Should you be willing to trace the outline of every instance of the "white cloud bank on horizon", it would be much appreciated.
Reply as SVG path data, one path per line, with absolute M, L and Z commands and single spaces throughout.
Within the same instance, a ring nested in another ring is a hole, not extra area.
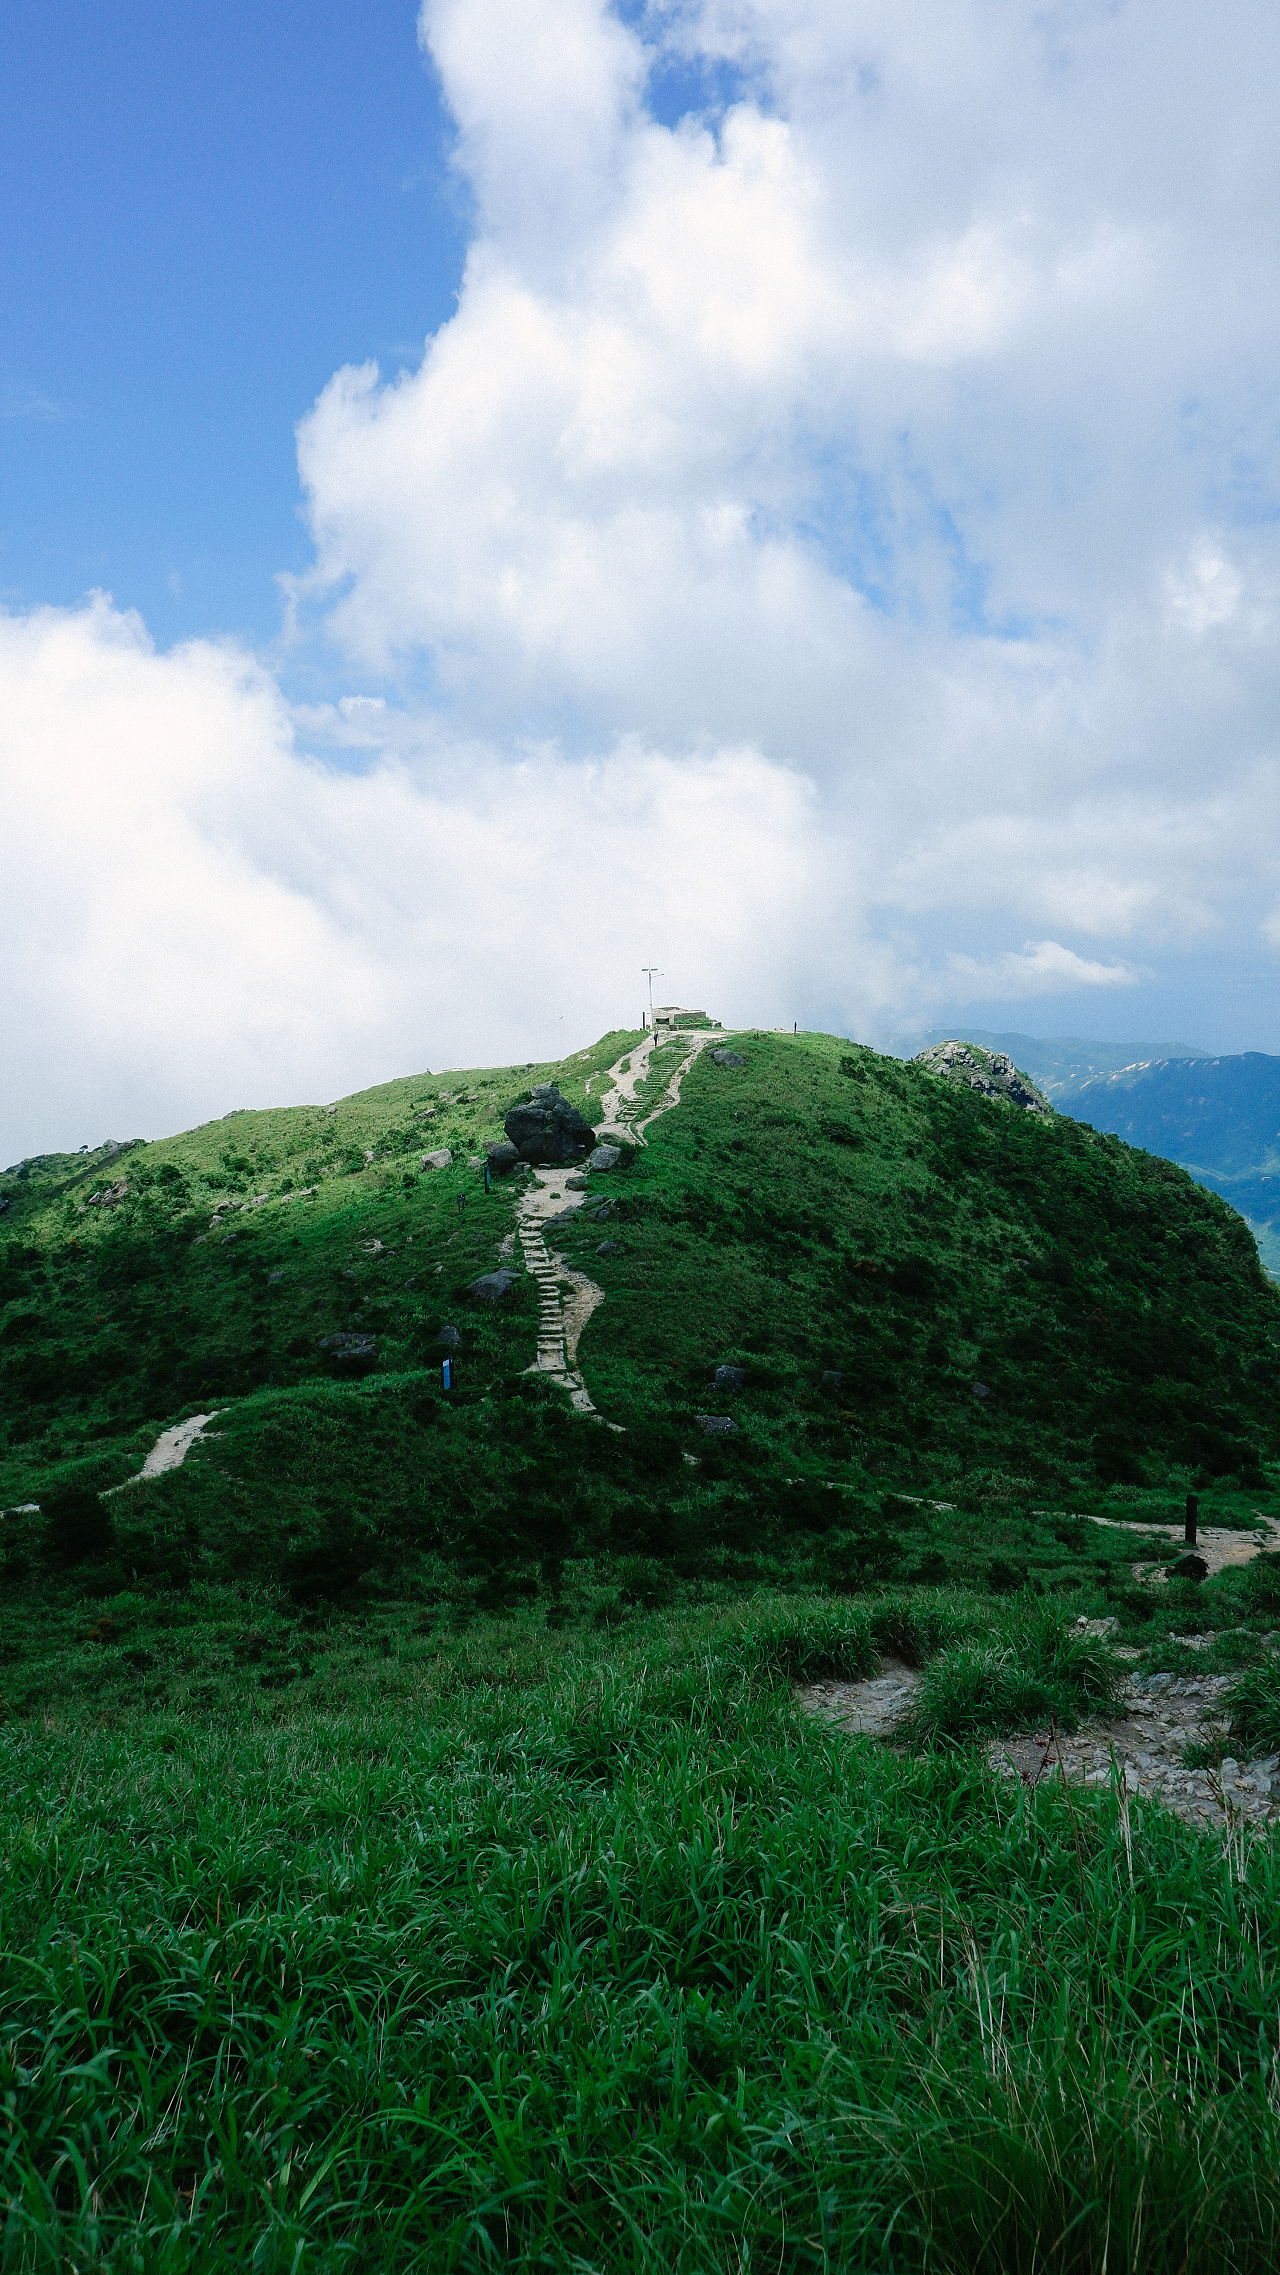
M 0 775 L 7 1000 L 0 1153 L 97 1136 L 458 1061 L 533 1055 L 635 1014 L 639 962 L 659 956 L 669 989 L 733 1018 L 819 1018 L 870 1033 L 946 1004 L 1125 998 L 1125 1020 L 1191 954 L 1211 974 L 1280 950 L 1280 501 L 1275 14 L 1238 0 L 1210 23 L 1191 6 L 839 5 L 823 0 L 656 5 L 631 25 L 589 0 L 426 0 L 420 27 L 453 113 L 478 220 L 456 311 L 414 370 L 384 381 L 372 365 L 338 373 L 298 431 L 317 565 L 289 594 L 295 633 L 387 697 L 291 712 L 266 663 L 210 642 L 160 655 L 109 605 L 0 622 Z M 731 101 L 670 129 L 649 106 L 651 73 L 674 64 L 731 73 Z
M 0 949 L 7 977 L 0 1163 L 25 1150 L 169 1129 L 241 1105 L 332 1095 L 400 1073 L 477 1062 L 477 1026 L 494 1059 L 569 1049 L 612 1024 L 637 1022 L 644 991 L 638 968 L 658 934 L 677 980 L 715 968 L 722 988 L 755 1017 L 782 1018 L 815 938 L 809 898 L 816 888 L 835 927 L 843 889 L 816 826 L 808 785 L 750 752 L 721 752 L 682 766 L 633 743 L 589 768 L 535 749 L 513 764 L 480 747 L 380 756 L 366 772 L 323 765 L 299 749 L 294 719 L 269 673 L 236 648 L 196 641 L 157 657 L 140 623 L 98 600 L 83 612 L 51 610 L 0 622 L 0 782 L 4 782 L 7 868 L 39 885 L 0 902 Z M 334 747 L 367 732 L 365 705 L 308 720 Z M 9 796 L 9 756 L 20 754 L 25 796 Z

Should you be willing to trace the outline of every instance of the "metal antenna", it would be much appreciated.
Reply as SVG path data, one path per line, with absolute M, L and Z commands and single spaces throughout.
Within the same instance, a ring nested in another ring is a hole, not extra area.
M 650 1031 L 653 1031 L 653 992 L 652 983 L 654 976 L 663 976 L 658 967 L 641 967 L 642 973 L 648 976 L 649 984 L 649 1005 L 650 1017 L 649 1021 Z

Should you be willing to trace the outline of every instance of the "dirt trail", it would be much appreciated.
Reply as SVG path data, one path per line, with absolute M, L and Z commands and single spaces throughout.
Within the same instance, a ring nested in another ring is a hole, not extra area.
M 1257 1511 L 1258 1525 L 1253 1529 L 1199 1527 L 1194 1549 L 1186 1545 L 1183 1523 L 1132 1526 L 1125 1529 L 1166 1540 L 1173 1544 L 1156 1558 L 1133 1563 L 1134 1577 L 1157 1585 L 1167 1582 L 1169 1565 L 1185 1554 L 1198 1556 L 1206 1565 L 1206 1577 L 1212 1577 L 1223 1569 L 1245 1566 L 1261 1553 L 1280 1551 L 1280 1522 Z M 1091 1521 L 1114 1526 L 1118 1520 L 1091 1515 Z
M 518 1207 L 517 1232 L 528 1270 L 537 1282 L 539 1294 L 539 1322 L 536 1358 L 528 1371 L 548 1374 L 567 1392 L 576 1411 L 587 1415 L 597 1413 L 576 1363 L 579 1338 L 592 1312 L 604 1299 L 604 1292 L 584 1275 L 572 1269 L 558 1253 L 548 1248 L 544 1232 L 549 1220 L 566 1216 L 582 1206 L 588 1193 L 567 1188 L 570 1167 L 536 1168 Z M 571 1290 L 567 1308 L 562 1295 L 562 1282 Z
M 721 1045 L 729 1038 L 726 1029 L 679 1031 L 679 1041 L 686 1046 L 657 1103 L 642 1112 L 642 1103 L 637 1096 L 638 1087 L 648 1078 L 658 1037 L 652 1034 L 608 1071 L 609 1088 L 602 1095 L 598 1135 L 603 1141 L 620 1139 L 642 1146 L 645 1142 L 643 1132 L 660 1116 L 678 1104 L 683 1080 L 702 1050 L 710 1044 Z
M 537 1352 L 531 1371 L 548 1375 L 566 1391 L 576 1412 L 589 1416 L 597 1413 L 577 1363 L 578 1342 L 592 1314 L 605 1299 L 604 1291 L 548 1244 L 547 1234 L 589 1200 L 607 1192 L 607 1172 L 589 1190 L 568 1182 L 583 1173 L 568 1165 L 535 1169 L 518 1206 L 517 1233 L 528 1270 L 539 1285 L 539 1320 Z M 648 1075 L 657 1037 L 650 1035 L 609 1069 L 600 1103 L 597 1137 L 602 1141 L 619 1140 L 644 1146 L 643 1130 L 678 1103 L 683 1079 L 708 1041 L 723 1041 L 723 1030 L 700 1030 L 681 1038 L 689 1044 L 656 1104 L 637 1122 L 640 1103 L 636 1093 Z
M 208 1436 L 207 1426 L 226 1409 L 217 1409 L 205 1414 L 193 1416 L 161 1433 L 139 1472 L 120 1486 L 108 1490 L 114 1494 L 152 1480 L 181 1466 L 192 1446 Z

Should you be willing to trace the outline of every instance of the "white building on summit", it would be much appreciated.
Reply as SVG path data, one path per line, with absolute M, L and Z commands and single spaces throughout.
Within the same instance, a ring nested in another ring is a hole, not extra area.
M 710 1018 L 704 1011 L 673 1006 L 657 1006 L 653 1012 L 653 1028 L 655 1033 L 699 1029 L 718 1029 L 721 1023 Z

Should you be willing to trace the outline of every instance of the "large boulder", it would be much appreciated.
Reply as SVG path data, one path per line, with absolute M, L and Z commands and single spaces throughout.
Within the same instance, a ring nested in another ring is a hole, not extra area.
M 596 1171 L 608 1171 L 614 1168 L 621 1156 L 621 1149 L 617 1146 L 607 1143 L 600 1143 L 594 1147 L 587 1160 L 587 1168 Z
M 508 1139 L 485 1141 L 484 1150 L 491 1172 L 496 1175 L 502 1175 L 514 1169 L 520 1157 L 517 1147 Z
M 515 1283 L 517 1275 L 507 1270 L 500 1269 L 479 1277 L 471 1283 L 470 1292 L 473 1300 L 492 1303 L 501 1300 Z
M 516 1105 L 505 1118 L 505 1132 L 521 1159 L 537 1167 L 581 1160 L 595 1145 L 595 1132 L 560 1093 L 556 1083 L 536 1085 L 527 1104 Z
M 452 1164 L 453 1155 L 450 1149 L 442 1148 L 427 1153 L 422 1156 L 421 1166 L 423 1171 L 448 1169 Z

